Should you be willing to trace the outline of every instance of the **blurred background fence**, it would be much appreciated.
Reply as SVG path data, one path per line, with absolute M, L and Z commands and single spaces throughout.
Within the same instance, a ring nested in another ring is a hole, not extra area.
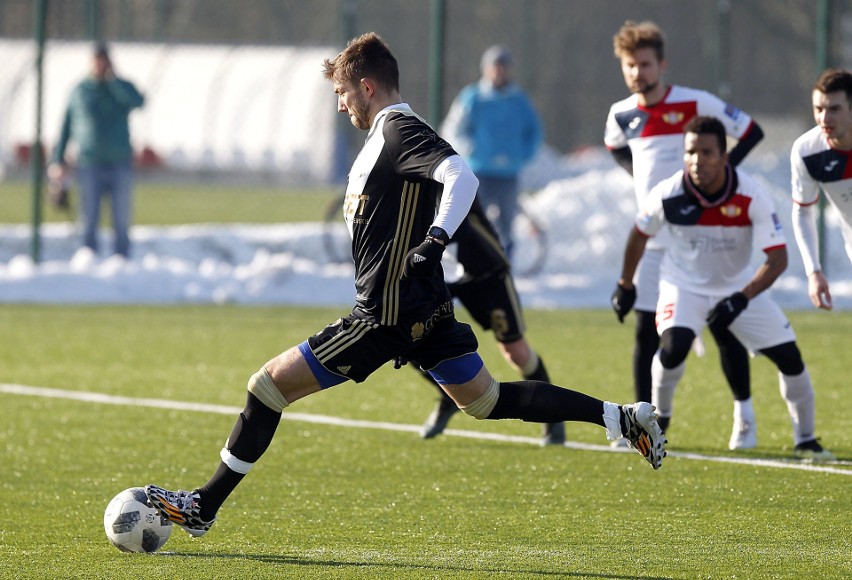
M 515 53 L 515 78 L 530 94 L 543 119 L 549 151 L 559 155 L 600 145 L 609 104 L 627 95 L 612 49 L 612 36 L 625 19 L 656 21 L 667 34 L 668 81 L 711 90 L 751 113 L 768 132 L 764 148 L 788 149 L 794 137 L 810 125 L 810 86 L 825 65 L 849 66 L 852 60 L 852 0 L 239 0 L 46 0 L 43 91 L 43 148 L 53 148 L 70 87 L 88 71 L 92 38 L 110 41 L 117 72 L 133 81 L 147 97 L 146 107 L 132 114 L 132 138 L 140 165 L 136 223 L 197 221 L 206 215 L 195 201 L 184 207 L 163 188 L 181 184 L 207 191 L 228 185 L 229 194 L 202 197 L 204 205 L 221 204 L 223 216 L 235 202 L 258 205 L 233 214 L 236 221 L 265 213 L 267 219 L 287 219 L 283 214 L 321 218 L 323 202 L 337 191 L 364 135 L 335 113 L 335 97 L 320 71 L 320 61 L 339 52 L 347 38 L 372 29 L 383 35 L 400 61 L 402 97 L 436 126 L 460 88 L 478 77 L 480 55 L 489 44 L 504 43 Z M 1 223 L 29 221 L 28 159 L 35 132 L 35 60 L 36 0 L 0 0 L 0 159 L 5 169 L 0 217 Z M 305 207 L 268 214 L 269 195 L 254 195 L 260 186 L 266 192 L 299 190 L 319 193 L 292 197 Z

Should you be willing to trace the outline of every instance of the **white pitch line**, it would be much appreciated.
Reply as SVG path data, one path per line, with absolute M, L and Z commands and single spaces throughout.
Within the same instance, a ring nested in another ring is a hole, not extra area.
M 0 393 L 115 405 L 136 406 L 218 414 L 237 415 L 243 408 L 230 406 L 111 395 L 93 392 L 67 390 L 0 383 Z M 835 468 L 830 465 L 849 466 L 851 461 L 839 461 L 817 464 L 793 461 L 717 456 L 683 452 L 669 452 L 667 456 L 690 460 L 755 466 L 768 468 L 789 469 L 852 476 L 852 470 Z M 395 423 L 348 419 L 323 415 L 287 412 L 283 416 L 283 420 L 348 427 L 419 433 L 421 426 Z M 446 429 L 444 435 L 483 440 L 536 445 L 541 445 L 538 438 L 451 429 Z M 566 441 L 565 446 L 572 449 L 613 453 L 633 453 L 632 450 L 601 445 Z

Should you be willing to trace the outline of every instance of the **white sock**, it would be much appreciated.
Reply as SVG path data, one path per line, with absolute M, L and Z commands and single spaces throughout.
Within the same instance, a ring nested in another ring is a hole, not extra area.
M 678 383 L 685 371 L 685 361 L 673 369 L 665 369 L 659 359 L 659 350 L 653 359 L 651 372 L 652 376 L 652 403 L 656 408 L 657 414 L 661 417 L 671 417 L 673 410 L 673 400 L 676 387 Z
M 814 394 L 808 370 L 806 368 L 801 374 L 794 376 L 778 373 L 780 391 L 787 405 L 793 430 L 794 443 L 798 444 L 815 439 L 815 405 Z
M 622 437 L 621 418 L 621 411 L 618 405 L 608 401 L 604 401 L 604 410 L 603 417 L 606 429 L 606 435 L 608 440 L 615 440 Z
M 744 400 L 734 400 L 734 418 L 735 422 L 739 421 L 754 424 L 755 420 L 754 411 L 751 398 Z

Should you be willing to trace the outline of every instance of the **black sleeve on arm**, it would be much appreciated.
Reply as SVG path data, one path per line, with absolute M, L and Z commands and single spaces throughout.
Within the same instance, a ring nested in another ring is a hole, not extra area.
M 610 152 L 617 164 L 624 168 L 632 177 L 633 173 L 633 167 L 632 152 L 629 146 L 616 149 L 610 149 Z
M 764 136 L 762 129 L 757 123 L 753 121 L 751 127 L 732 149 L 729 153 L 729 161 L 732 166 L 736 167 Z
M 397 170 L 400 175 L 411 176 L 426 179 L 430 179 L 435 168 L 446 158 L 456 154 L 452 147 L 435 133 L 432 129 L 416 116 L 391 112 L 388 116 L 383 128 L 383 132 L 387 149 Z

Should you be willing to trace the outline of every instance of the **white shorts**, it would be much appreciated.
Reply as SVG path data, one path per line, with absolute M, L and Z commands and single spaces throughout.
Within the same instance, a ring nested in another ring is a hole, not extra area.
M 637 293 L 636 301 L 634 305 L 634 310 L 639 311 L 654 312 L 657 306 L 659 295 L 660 273 L 661 265 L 665 251 L 664 249 L 646 249 L 635 273 L 633 282 Z
M 764 292 L 749 301 L 748 307 L 730 324 L 730 331 L 753 353 L 757 353 L 761 350 L 794 341 L 796 337 L 791 324 L 777 304 Z M 666 281 L 661 281 L 659 302 L 657 308 L 656 320 L 657 330 L 659 334 L 672 327 L 685 327 L 691 329 L 699 337 L 706 324 L 706 318 L 711 309 L 727 295 L 703 295 L 680 289 Z

